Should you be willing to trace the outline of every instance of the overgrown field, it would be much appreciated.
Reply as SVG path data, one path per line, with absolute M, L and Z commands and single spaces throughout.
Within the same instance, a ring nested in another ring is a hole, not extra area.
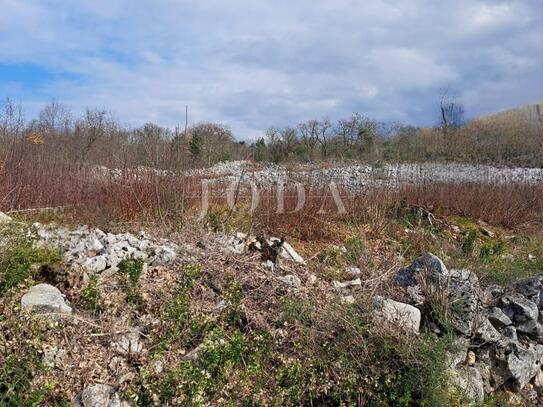
M 463 390 L 451 384 L 448 366 L 459 341 L 443 307 L 426 311 L 441 326 L 437 334 L 427 323 L 417 335 L 372 320 L 372 297 L 377 294 L 402 300 L 402 292 L 391 282 L 396 270 L 429 251 L 440 257 L 451 268 L 463 268 L 475 271 L 484 285 L 505 284 L 543 271 L 543 189 L 542 185 L 440 184 L 405 186 L 395 190 L 375 189 L 357 196 L 341 190 L 345 213 L 338 213 L 337 203 L 327 189 L 309 191 L 304 207 L 293 213 L 297 203 L 296 189 L 287 189 L 283 213 L 278 214 L 275 189 L 262 193 L 259 206 L 252 212 L 247 195 L 241 189 L 234 207 L 229 207 L 219 189 L 213 191 L 208 212 L 198 219 L 201 204 L 201 182 L 197 179 L 125 172 L 120 178 L 92 177 L 82 169 L 68 177 L 29 173 L 28 189 L 17 189 L 2 202 L 16 208 L 63 207 L 55 210 L 11 212 L 18 222 L 1 223 L 0 276 L 0 405 L 68 405 L 80 390 L 97 382 L 113 386 L 123 400 L 135 405 L 292 405 L 461 406 L 467 403 Z M 36 219 L 44 223 L 91 224 L 108 231 L 148 231 L 178 244 L 182 249 L 175 263 L 151 268 L 143 261 L 126 258 L 115 273 L 95 273 L 66 266 L 59 247 L 38 245 L 28 225 Z M 238 232 L 286 239 L 306 260 L 306 265 L 283 264 L 281 274 L 297 275 L 302 285 L 295 289 L 277 279 L 277 272 L 266 267 L 264 253 L 249 250 L 239 255 L 227 250 L 226 237 Z M 50 318 L 35 317 L 20 308 L 21 296 L 39 281 L 59 286 L 75 312 Z M 349 281 L 353 267 L 359 268 L 360 285 L 349 290 L 350 300 L 333 288 L 335 281 Z M 486 397 L 485 405 L 508 405 L 504 389 Z

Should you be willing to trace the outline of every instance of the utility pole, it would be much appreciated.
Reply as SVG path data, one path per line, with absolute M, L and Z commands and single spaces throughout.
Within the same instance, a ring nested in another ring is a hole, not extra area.
M 185 114 L 185 133 L 184 131 L 185 141 L 187 136 L 188 119 L 188 105 L 186 105 Z

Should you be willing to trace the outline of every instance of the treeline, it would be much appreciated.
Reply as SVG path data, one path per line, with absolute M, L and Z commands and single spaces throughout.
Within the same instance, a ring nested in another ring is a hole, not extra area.
M 372 162 L 381 161 L 408 162 L 445 161 L 528 166 L 538 167 L 543 166 L 543 123 L 541 105 L 533 105 L 466 122 L 463 119 L 463 108 L 452 103 L 442 108 L 439 124 L 432 128 L 403 125 L 399 123 L 382 123 L 357 113 L 348 118 L 333 123 L 328 119 L 308 121 L 292 127 L 272 128 L 267 131 L 266 138 L 262 138 L 253 145 L 255 160 L 279 162 L 297 161 L 360 160 Z
M 46 161 L 51 164 L 69 163 L 73 166 L 102 165 L 112 168 L 144 166 L 175 171 L 215 164 L 220 161 L 243 159 L 281 163 L 291 162 L 350 161 L 378 162 L 383 161 L 450 161 L 532 166 L 543 166 L 543 123 L 540 105 L 534 105 L 475 120 L 464 122 L 462 107 L 452 102 L 441 105 L 441 113 L 434 128 L 424 128 L 380 122 L 358 113 L 334 122 L 328 119 L 312 120 L 293 126 L 269 128 L 264 137 L 254 142 L 237 141 L 229 127 L 216 123 L 201 123 L 185 128 L 170 129 L 149 123 L 137 128 L 122 127 L 110 112 L 100 109 L 88 109 L 81 117 L 75 118 L 67 107 L 54 101 L 43 108 L 35 120 L 26 121 L 22 107 L 13 103 L 8 99 L 0 105 L 0 169 L 15 168 L 26 158 L 39 162 Z

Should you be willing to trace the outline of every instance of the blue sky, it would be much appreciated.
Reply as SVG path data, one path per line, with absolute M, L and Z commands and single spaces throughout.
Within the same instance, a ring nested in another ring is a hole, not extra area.
M 440 95 L 446 88 L 463 103 L 469 117 L 543 100 L 543 5 L 540 0 L 485 1 L 475 0 L 404 0 L 400 1 L 350 0 L 264 0 L 192 1 L 160 0 L 151 2 L 138 0 L 0 0 L 0 96 L 22 102 L 28 118 L 36 116 L 42 106 L 53 98 L 69 106 L 77 115 L 87 107 L 108 107 L 121 123 L 137 126 L 150 120 L 169 127 L 184 121 L 184 105 L 189 105 L 190 122 L 219 121 L 229 125 L 240 139 L 255 139 L 272 125 L 285 125 L 325 116 L 336 119 L 357 111 L 379 119 L 426 125 L 435 123 Z

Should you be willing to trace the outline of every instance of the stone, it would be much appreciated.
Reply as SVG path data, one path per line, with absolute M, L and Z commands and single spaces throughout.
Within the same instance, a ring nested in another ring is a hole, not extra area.
M 64 349 L 53 346 L 49 346 L 44 349 L 43 354 L 43 363 L 45 367 L 50 368 L 54 368 L 60 366 L 66 356 L 66 352 Z
M 478 369 L 468 366 L 463 366 L 456 369 L 451 376 L 451 381 L 464 395 L 469 403 L 481 404 L 484 400 L 484 386 L 483 379 Z
M 487 318 L 483 318 L 482 320 L 478 322 L 475 328 L 474 336 L 479 342 L 486 343 L 494 343 L 500 341 L 502 336 L 498 330 L 493 326 Z
M 202 343 L 195 348 L 183 356 L 182 359 L 185 360 L 194 362 L 197 361 L 205 350 L 205 345 Z
M 350 266 L 345 269 L 345 273 L 349 278 L 354 279 L 362 274 L 360 268 Z
M 4 213 L 2 212 L 0 212 L 0 224 L 5 223 L 11 222 L 12 220 L 12 218 Z
M 71 313 L 72 309 L 65 301 L 63 294 L 55 287 L 48 284 L 39 284 L 34 286 L 25 294 L 23 296 L 21 300 L 21 305 L 23 309 L 27 309 L 35 311 L 39 313 Z
M 518 337 L 517 336 L 517 332 L 515 327 L 513 326 L 508 326 L 502 329 L 502 335 L 506 338 L 512 341 L 517 341 Z
M 525 334 L 539 341 L 543 340 L 543 325 L 536 321 L 532 320 L 516 326 L 516 331 L 519 333 Z
M 543 370 L 540 369 L 534 378 L 533 381 L 534 386 L 537 388 L 543 389 Z
M 505 293 L 505 288 L 502 286 L 491 284 L 484 288 L 482 292 L 482 302 L 488 306 L 493 306 L 498 298 L 502 297 Z
M 421 316 L 420 310 L 414 306 L 396 301 L 379 296 L 373 297 L 373 315 L 379 320 L 384 320 L 393 324 L 406 331 L 409 331 L 414 333 L 418 333 L 420 328 Z
M 97 384 L 86 388 L 76 395 L 75 399 L 73 401 L 73 405 L 76 407 L 131 407 L 128 402 L 121 399 L 117 391 L 111 386 L 104 384 Z
M 499 302 L 499 308 L 511 319 L 517 324 L 522 324 L 531 321 L 537 321 L 539 312 L 538 307 L 536 304 L 530 301 L 520 294 L 513 293 L 502 297 Z
M 264 262 L 262 262 L 262 267 L 272 272 L 274 272 L 276 267 L 276 265 L 272 260 L 268 260 Z
M 87 252 L 88 253 L 92 253 L 96 254 L 103 250 L 104 248 L 103 244 L 102 244 L 98 238 L 94 235 L 95 236 L 90 236 L 88 240 L 86 241 L 85 242 L 85 248 Z
M 282 248 L 280 252 L 280 256 L 285 259 L 294 261 L 295 262 L 300 264 L 305 265 L 305 261 L 294 249 L 289 243 L 285 242 L 282 243 Z
M 171 264 L 175 260 L 177 256 L 175 251 L 168 247 L 164 246 L 156 247 L 153 260 L 151 262 L 151 266 L 158 266 Z
M 451 304 L 452 314 L 452 322 L 455 329 L 459 332 L 465 335 L 470 335 L 477 324 L 482 305 L 480 301 L 480 289 L 478 277 L 472 272 L 468 270 L 451 270 L 448 275 L 446 281 L 447 301 Z
M 91 257 L 84 260 L 83 264 L 82 262 L 82 267 L 92 272 L 99 273 L 103 271 L 107 268 L 107 260 L 106 256 L 102 255 L 99 256 Z
M 432 298 L 425 299 L 425 295 L 431 294 L 441 298 L 446 294 L 446 301 L 452 305 L 452 322 L 455 329 L 462 334 L 468 336 L 472 333 L 482 306 L 480 285 L 476 274 L 466 270 L 448 270 L 444 264 L 438 257 L 430 253 L 424 256 L 417 258 L 410 266 L 400 269 L 395 277 L 396 283 L 405 288 L 409 303 L 419 305 L 428 300 L 433 302 Z
M 343 282 L 333 281 L 333 284 L 334 288 L 338 289 L 356 286 L 361 286 L 361 282 L 360 278 L 357 278 L 354 280 Z
M 460 364 L 465 362 L 467 357 L 468 349 L 470 343 L 468 338 L 458 337 L 454 340 L 453 345 L 447 351 L 448 365 L 450 369 L 454 369 Z
M 312 286 L 316 284 L 318 280 L 317 276 L 314 274 L 310 274 L 308 278 L 307 279 L 307 284 L 308 286 Z
M 291 274 L 289 275 L 279 277 L 279 280 L 292 287 L 298 289 L 301 287 L 301 282 L 300 278 L 294 275 Z
M 534 303 L 542 310 L 543 304 L 541 300 L 543 296 L 543 272 L 532 277 L 519 280 L 515 283 L 514 288 L 516 293 L 520 294 L 530 301 Z
M 496 307 L 492 307 L 491 309 L 487 310 L 487 317 L 494 327 L 499 328 L 513 324 L 511 320 L 500 308 Z
M 123 334 L 114 342 L 113 346 L 116 351 L 122 354 L 138 354 L 142 352 L 143 346 L 139 338 L 139 334 L 136 332 L 131 332 Z
M 357 301 L 355 299 L 352 295 L 348 295 L 346 296 L 342 296 L 341 298 L 341 302 L 345 304 L 353 304 Z
M 490 353 L 491 367 L 491 376 L 493 383 L 493 387 L 496 388 L 502 385 L 506 382 L 510 383 L 512 387 L 515 391 L 519 391 L 535 377 L 541 369 L 541 365 L 543 356 L 543 345 L 532 345 L 524 346 L 517 342 L 510 341 L 505 343 L 498 344 Z
M 417 277 L 422 273 L 428 273 L 430 276 L 435 277 L 441 275 L 447 275 L 448 271 L 441 259 L 431 253 L 427 253 L 427 254 L 416 259 L 410 266 L 400 269 L 397 274 L 395 279 L 398 285 L 405 287 L 418 285 Z

